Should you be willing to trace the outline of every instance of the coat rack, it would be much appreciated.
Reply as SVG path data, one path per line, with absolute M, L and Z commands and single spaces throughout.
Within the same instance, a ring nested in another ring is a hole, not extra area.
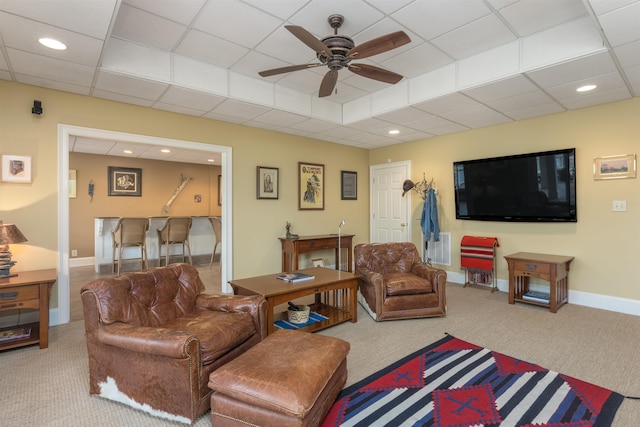
M 432 178 L 428 183 L 426 179 L 425 173 L 423 173 L 423 180 L 416 183 L 410 180 L 405 180 L 403 184 L 403 192 L 402 196 L 404 197 L 406 193 L 412 190 L 415 192 L 424 200 L 426 199 L 429 189 L 433 188 L 437 194 L 437 190 L 433 186 L 434 179 Z
M 429 190 L 433 189 L 435 194 L 437 194 L 437 190 L 433 186 L 434 180 L 433 178 L 429 181 L 426 180 L 426 175 L 427 174 L 423 173 L 423 180 L 416 183 L 410 180 L 405 180 L 403 183 L 403 192 L 402 197 L 404 197 L 407 192 L 412 191 L 416 192 L 422 199 L 424 201 L 426 201 L 429 191 Z M 427 257 L 428 245 L 428 238 L 425 238 L 424 241 L 423 264 L 431 265 L 431 259 Z M 436 223 L 437 221 L 437 214 L 436 216 Z M 424 211 L 423 213 L 423 219 L 424 217 Z

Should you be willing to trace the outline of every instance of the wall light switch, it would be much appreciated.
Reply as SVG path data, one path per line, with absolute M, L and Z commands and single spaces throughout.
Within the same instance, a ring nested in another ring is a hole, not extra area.
M 625 212 L 627 211 L 626 200 L 621 200 L 623 201 L 613 201 L 612 204 L 612 210 L 615 212 Z

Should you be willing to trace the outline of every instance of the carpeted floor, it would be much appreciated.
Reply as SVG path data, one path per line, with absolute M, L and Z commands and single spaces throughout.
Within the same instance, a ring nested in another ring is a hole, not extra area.
M 555 315 L 541 308 L 522 304 L 508 305 L 506 294 L 448 284 L 447 292 L 448 313 L 446 318 L 406 320 L 375 323 L 361 307 L 357 324 L 345 323 L 319 332 L 347 340 L 352 344 L 348 360 L 348 386 L 393 362 L 441 338 L 447 332 L 461 339 L 601 386 L 628 396 L 640 396 L 640 317 L 566 304 Z M 41 426 L 167 426 L 176 424 L 155 418 L 117 403 L 88 395 L 88 373 L 83 321 L 77 321 L 50 329 L 50 348 L 41 351 L 36 346 L 0 352 L 0 399 L 3 403 L 0 413 L 0 425 L 7 427 L 30 425 Z M 640 418 L 640 400 L 627 400 L 623 402 L 612 426 L 617 427 L 637 426 Z M 197 420 L 197 427 L 211 426 L 208 414 Z

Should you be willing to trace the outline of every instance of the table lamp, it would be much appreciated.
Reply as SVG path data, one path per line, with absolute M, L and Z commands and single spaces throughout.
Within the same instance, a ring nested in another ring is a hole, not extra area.
M 0 279 L 3 278 L 13 277 L 18 275 L 17 273 L 13 274 L 10 273 L 10 269 L 17 262 L 11 260 L 11 253 L 9 250 L 9 244 L 22 243 L 27 241 L 27 239 L 17 227 L 15 224 L 4 224 L 0 220 Z

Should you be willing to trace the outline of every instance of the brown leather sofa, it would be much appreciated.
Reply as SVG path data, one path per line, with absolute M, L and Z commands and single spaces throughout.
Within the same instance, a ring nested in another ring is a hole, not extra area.
M 89 361 L 90 393 L 114 400 L 163 418 L 190 424 L 209 409 L 211 390 L 207 387 L 210 373 L 260 342 L 266 335 L 266 302 L 262 296 L 204 295 L 204 286 L 196 269 L 189 264 L 173 264 L 167 266 L 89 282 L 81 289 Z
M 421 263 L 419 254 L 414 244 L 409 242 L 400 243 L 385 243 L 359 244 L 354 247 L 354 251 L 357 274 L 361 275 L 359 282 L 359 299 L 362 305 L 376 321 L 441 316 L 446 316 L 446 272 Z

